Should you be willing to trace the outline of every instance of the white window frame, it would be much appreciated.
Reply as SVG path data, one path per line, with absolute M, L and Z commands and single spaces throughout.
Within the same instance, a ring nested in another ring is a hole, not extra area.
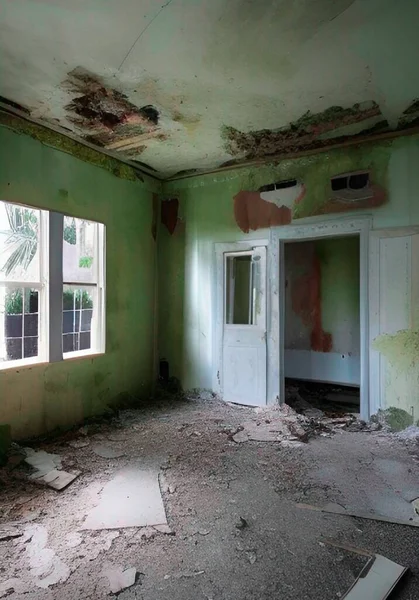
M 80 289 L 90 288 L 93 292 L 93 314 L 91 328 L 91 348 L 87 349 L 63 353 L 63 359 L 65 360 L 73 358 L 105 353 L 105 246 L 105 229 L 104 225 L 96 221 L 88 221 L 97 225 L 94 243 L 94 251 L 95 259 L 93 264 L 96 274 L 96 283 L 87 283 L 63 281 L 63 285 L 71 285 Z
M 91 348 L 86 350 L 63 353 L 62 339 L 63 333 L 63 224 L 66 215 L 52 211 L 46 211 L 37 207 L 8 201 L 1 199 L 2 202 L 40 211 L 39 246 L 40 276 L 37 282 L 26 281 L 0 282 L 0 288 L 30 288 L 38 290 L 38 356 L 0 362 L 0 371 L 14 369 L 44 363 L 50 363 L 80 357 L 104 354 L 106 350 L 105 302 L 106 246 L 106 234 L 105 225 L 96 221 L 90 221 L 97 225 L 97 233 L 95 243 L 95 251 L 97 275 L 97 284 L 72 283 L 81 287 L 95 287 L 94 304 L 91 332 Z M 4 329 L 1 325 L 0 334 L 4 334 Z

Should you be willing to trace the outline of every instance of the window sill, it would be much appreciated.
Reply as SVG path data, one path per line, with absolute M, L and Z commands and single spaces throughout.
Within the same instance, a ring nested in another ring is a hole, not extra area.
M 24 368 L 32 368 L 35 366 L 45 365 L 50 364 L 38 357 L 31 359 L 21 359 L 17 360 L 0 362 L 0 372 L 5 371 L 16 370 L 20 370 Z
M 63 355 L 63 360 L 61 361 L 48 362 L 39 358 L 31 359 L 8 361 L 0 362 L 0 375 L 2 372 L 19 371 L 36 367 L 45 367 L 62 362 L 72 361 L 90 358 L 92 359 L 97 357 L 104 356 L 105 352 L 100 352 L 80 351 L 78 352 L 67 353 L 67 355 Z
M 93 351 L 93 352 L 89 350 L 82 350 L 84 351 L 79 351 L 71 352 L 63 354 L 63 360 L 65 361 L 69 361 L 81 359 L 86 358 L 95 358 L 101 356 L 102 356 L 106 353 L 105 352 Z

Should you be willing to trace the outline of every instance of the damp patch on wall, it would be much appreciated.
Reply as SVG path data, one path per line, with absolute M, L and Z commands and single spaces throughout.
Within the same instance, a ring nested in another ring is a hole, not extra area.
M 373 102 L 366 102 L 361 104 L 355 104 L 351 107 L 332 106 L 322 112 L 316 113 L 306 112 L 299 119 L 280 129 L 267 129 L 245 132 L 241 131 L 229 126 L 224 126 L 221 133 L 226 151 L 233 157 L 239 156 L 248 159 L 262 158 L 277 155 L 292 154 L 303 151 L 325 147 L 358 135 L 365 135 L 388 130 L 388 123 L 384 118 L 377 103 Z
M 291 299 L 293 312 L 300 317 L 303 323 L 310 331 L 310 349 L 319 352 L 330 352 L 333 347 L 333 342 L 331 334 L 323 330 L 322 323 L 321 271 L 321 262 L 315 251 L 313 245 L 313 250 L 309 267 L 305 272 L 295 278 L 292 284 Z
M 174 233 L 178 222 L 179 202 L 178 198 L 171 198 L 167 199 L 163 199 L 161 203 L 161 222 L 167 229 L 171 235 Z

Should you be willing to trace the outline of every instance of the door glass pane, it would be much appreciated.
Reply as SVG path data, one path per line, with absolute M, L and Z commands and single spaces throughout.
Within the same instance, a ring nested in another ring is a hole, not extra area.
M 0 282 L 38 282 L 40 278 L 39 243 L 40 211 L 25 207 L 0 201 Z
M 226 312 L 225 316 L 227 324 L 244 325 L 254 325 L 254 292 L 252 256 L 248 255 L 242 256 L 227 256 L 226 265 Z

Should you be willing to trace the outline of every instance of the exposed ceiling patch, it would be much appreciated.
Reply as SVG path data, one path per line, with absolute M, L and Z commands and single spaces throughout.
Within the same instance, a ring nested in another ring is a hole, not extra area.
M 121 152 L 129 156 L 138 155 L 146 148 L 145 141 L 151 138 L 161 139 L 161 135 L 158 130 L 159 112 L 152 104 L 139 107 L 130 102 L 125 94 L 104 84 L 100 78 L 80 67 L 79 67 L 70 72 L 63 86 L 77 95 L 65 106 L 68 121 L 76 125 L 84 139 L 107 149 Z
M 319 113 L 307 112 L 296 121 L 285 127 L 277 130 L 264 129 L 256 131 L 242 132 L 232 127 L 224 127 L 222 133 L 225 143 L 226 150 L 233 156 L 243 156 L 250 159 L 263 157 L 286 153 L 292 153 L 321 147 L 325 145 L 330 145 L 330 138 L 342 139 L 341 130 L 345 128 L 345 137 L 352 137 L 357 134 L 369 132 L 373 129 L 385 129 L 389 126 L 383 118 L 378 105 L 374 102 L 356 104 L 348 108 L 333 106 Z M 351 126 L 354 128 L 351 136 Z M 366 128 L 361 126 L 365 122 Z M 336 137 L 332 134 L 336 130 Z

